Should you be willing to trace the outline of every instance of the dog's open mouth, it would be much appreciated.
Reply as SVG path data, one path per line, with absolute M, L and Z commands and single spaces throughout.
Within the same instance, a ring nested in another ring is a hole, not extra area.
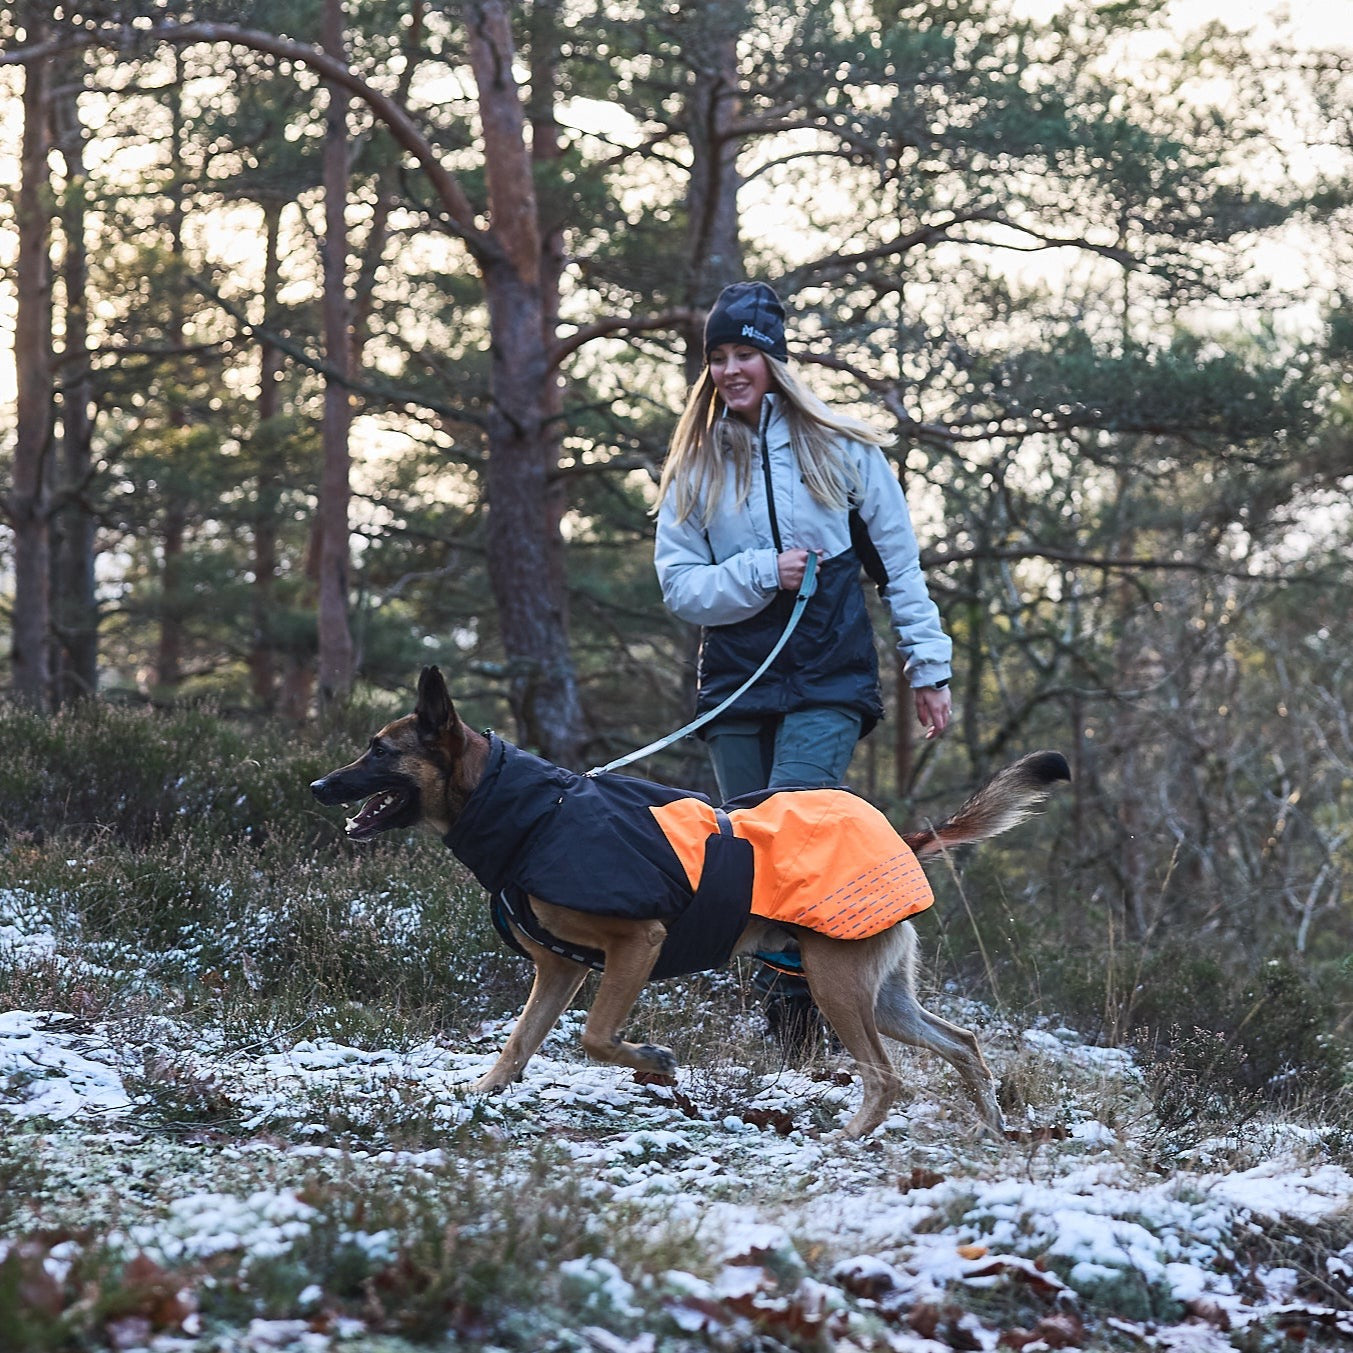
M 346 822 L 346 834 L 351 839 L 364 839 L 397 825 L 403 825 L 413 800 L 413 794 L 404 790 L 394 789 L 380 792 L 367 799 L 356 814 Z

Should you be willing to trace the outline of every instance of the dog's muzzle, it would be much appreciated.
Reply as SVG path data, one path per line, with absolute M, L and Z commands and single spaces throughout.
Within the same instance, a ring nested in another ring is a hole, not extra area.
M 346 834 L 350 840 L 363 840 L 385 831 L 416 825 L 422 819 L 417 786 L 383 777 L 374 782 L 371 776 L 354 775 L 350 772 L 335 772 L 311 783 L 311 791 L 319 802 L 328 806 L 335 806 L 361 802 L 361 807 L 346 823 Z
M 315 798 L 321 803 L 332 806 L 349 801 L 343 791 L 335 787 L 332 781 L 332 777 L 327 776 L 311 782 L 310 789 Z

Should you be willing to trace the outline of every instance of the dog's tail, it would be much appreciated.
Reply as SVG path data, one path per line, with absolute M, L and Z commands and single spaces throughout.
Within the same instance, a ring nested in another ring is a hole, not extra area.
M 922 858 L 952 847 L 984 840 L 1009 830 L 1037 811 L 1046 801 L 1053 784 L 1071 779 L 1068 763 L 1062 754 L 1050 750 L 1029 754 L 1000 772 L 966 801 L 954 815 L 931 828 L 907 834 L 903 838 L 916 855 Z

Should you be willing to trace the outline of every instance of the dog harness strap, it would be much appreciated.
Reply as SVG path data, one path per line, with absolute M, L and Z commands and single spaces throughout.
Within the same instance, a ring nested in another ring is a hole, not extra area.
M 667 935 L 650 977 L 661 978 L 712 970 L 728 961 L 749 920 L 755 860 L 750 843 L 735 836 L 729 816 L 716 809 L 719 830 L 706 836 L 699 884 L 682 914 L 666 922 Z
M 520 942 L 512 928 L 513 914 L 505 891 L 490 897 L 490 917 L 496 931 L 505 944 L 522 957 L 529 959 L 530 955 Z
M 554 936 L 541 925 L 531 909 L 528 895 L 517 889 L 504 888 L 492 899 L 490 911 L 495 928 L 509 946 L 524 957 L 531 957 L 517 940 L 512 929 L 513 925 L 538 945 L 564 958 L 599 971 L 604 969 L 604 953 L 599 950 L 568 944 Z
M 718 705 L 672 733 L 633 752 L 585 772 L 587 777 L 593 777 L 610 772 L 665 749 L 706 724 L 725 711 L 763 676 L 788 642 L 817 586 L 818 555 L 809 552 L 802 582 L 795 598 L 790 616 L 778 641 L 752 675 Z

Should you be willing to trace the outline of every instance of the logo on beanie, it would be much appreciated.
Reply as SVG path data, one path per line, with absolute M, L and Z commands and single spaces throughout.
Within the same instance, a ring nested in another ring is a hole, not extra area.
M 742 337 L 751 339 L 755 342 L 769 348 L 774 348 L 777 344 L 775 339 L 759 330 L 754 325 L 744 323 L 740 332 Z

